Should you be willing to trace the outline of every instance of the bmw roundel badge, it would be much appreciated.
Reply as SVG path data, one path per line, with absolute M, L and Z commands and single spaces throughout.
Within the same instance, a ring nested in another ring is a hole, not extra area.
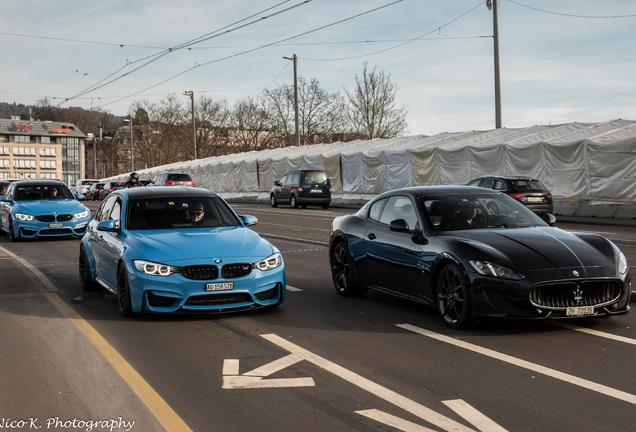
M 219 264 L 221 264 L 222 260 L 219 258 L 214 258 L 214 263 Z
M 578 271 L 574 270 L 573 271 L 573 275 L 577 277 L 580 275 Z

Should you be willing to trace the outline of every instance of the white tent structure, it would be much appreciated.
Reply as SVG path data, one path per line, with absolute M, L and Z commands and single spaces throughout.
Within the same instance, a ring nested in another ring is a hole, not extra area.
M 267 199 L 273 182 L 290 169 L 326 169 L 332 180 L 332 192 L 335 200 L 363 202 L 384 191 L 404 187 L 424 185 L 467 184 L 471 179 L 484 175 L 526 175 L 540 179 L 555 196 L 555 213 L 567 215 L 573 214 L 631 218 L 636 216 L 636 121 L 618 119 L 601 123 L 571 123 L 559 125 L 538 125 L 525 128 L 443 133 L 431 136 L 417 136 L 292 147 L 228 155 L 178 163 L 138 171 L 141 178 L 151 178 L 161 170 L 178 170 L 190 173 L 198 186 L 211 189 L 228 199 Z

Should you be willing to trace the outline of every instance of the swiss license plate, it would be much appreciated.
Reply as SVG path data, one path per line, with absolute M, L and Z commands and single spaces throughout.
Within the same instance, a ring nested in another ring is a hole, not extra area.
M 568 307 L 566 310 L 566 316 L 581 316 L 592 315 L 594 312 L 594 307 L 592 306 L 583 306 L 581 307 Z
M 207 283 L 205 289 L 207 291 L 215 291 L 232 290 L 233 288 L 233 282 L 224 282 L 220 283 Z
M 543 202 L 543 198 L 539 197 L 527 197 L 527 202 L 532 202 L 534 203 L 539 202 Z
M 51 223 L 47 226 L 49 226 L 49 228 L 58 228 L 63 227 L 63 224 L 61 223 Z
M 322 193 L 322 190 L 320 189 L 311 189 L 310 193 Z

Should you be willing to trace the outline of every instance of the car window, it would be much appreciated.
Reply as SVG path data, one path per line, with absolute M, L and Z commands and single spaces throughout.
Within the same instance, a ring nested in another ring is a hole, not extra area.
M 486 178 L 484 179 L 483 179 L 480 186 L 485 188 L 489 188 L 492 189 L 494 184 L 494 179 L 492 178 Z
M 60 185 L 42 184 L 30 184 L 28 185 L 21 185 L 16 187 L 14 198 L 15 201 L 30 201 L 56 199 L 73 199 L 74 197 L 68 188 L 61 184 Z
M 471 181 L 466 185 L 469 186 L 479 186 L 479 183 L 483 180 L 479 179 L 476 179 Z
M 410 198 L 405 196 L 395 196 L 388 198 L 387 202 L 383 209 L 379 220 L 380 222 L 389 225 L 393 220 L 402 219 L 406 221 L 409 229 L 414 229 L 417 225 L 417 216 L 412 202 Z
M 386 203 L 387 199 L 383 199 L 377 201 L 372 204 L 369 210 L 368 216 L 370 220 L 378 221 L 380 220 L 380 216 L 383 208 Z
M 328 178 L 326 172 L 322 171 L 312 171 L 308 172 L 305 172 L 304 179 L 304 185 L 326 185 Z
M 517 192 L 540 191 L 545 191 L 546 189 L 539 181 L 533 180 L 514 180 L 510 182 L 513 190 Z
M 186 197 L 172 198 L 148 198 L 130 201 L 128 205 L 126 228 L 132 230 L 185 229 L 215 227 L 229 227 L 240 226 L 241 222 L 227 204 L 219 197 Z
M 288 176 L 287 183 L 283 184 L 286 186 L 295 186 L 299 184 L 300 174 L 301 173 L 293 173 Z
M 499 179 L 495 180 L 493 185 L 492 188 L 493 189 L 502 191 L 506 190 L 506 188 L 505 183 L 501 180 L 497 180 Z
M 189 174 L 181 173 L 174 173 L 168 175 L 168 180 L 171 181 L 191 181 L 191 178 Z
M 110 215 L 118 198 L 112 195 L 108 197 L 103 203 L 98 210 L 95 216 L 96 221 L 101 222 L 111 219 Z
M 286 183 L 287 179 L 287 175 L 284 175 L 279 181 L 280 184 L 284 186 Z

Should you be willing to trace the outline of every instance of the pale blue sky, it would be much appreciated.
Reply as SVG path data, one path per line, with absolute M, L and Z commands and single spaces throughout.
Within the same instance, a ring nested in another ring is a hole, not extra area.
M 279 84 L 293 84 L 293 65 L 282 56 L 297 54 L 299 75 L 307 79 L 316 78 L 324 89 L 332 93 L 352 90 L 365 62 L 390 75 L 397 88 L 397 104 L 407 106 L 409 133 L 430 135 L 446 131 L 485 130 L 495 128 L 493 45 L 493 20 L 484 0 L 295 0 L 225 1 L 104 0 L 98 3 L 76 0 L 6 0 L 0 18 L 0 38 L 3 63 L 0 84 L 0 101 L 33 104 L 47 96 L 53 105 L 102 108 L 116 115 L 126 115 L 134 100 L 158 100 L 169 94 L 181 95 L 185 90 L 233 102 Z M 617 118 L 636 120 L 636 2 L 629 0 L 502 0 L 498 2 L 503 126 L 511 128 L 573 122 L 602 122 Z M 216 37 L 197 43 L 190 42 L 205 35 Z M 183 95 L 183 103 L 189 105 L 189 98 Z

